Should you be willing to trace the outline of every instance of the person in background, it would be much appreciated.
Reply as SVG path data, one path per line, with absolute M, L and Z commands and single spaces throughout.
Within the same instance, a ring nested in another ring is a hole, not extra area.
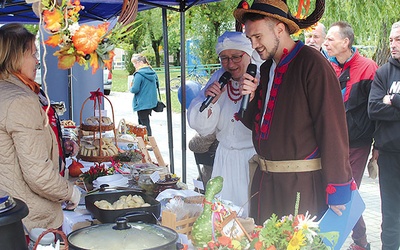
M 303 214 L 307 212 L 320 218 L 329 206 L 339 216 L 351 197 L 351 191 L 355 189 L 355 184 L 352 179 L 349 161 L 347 131 L 343 104 L 338 81 L 334 71 L 327 60 L 316 50 L 299 41 L 294 41 L 290 35 L 298 31 L 300 27 L 295 18 L 291 18 L 290 12 L 285 2 L 277 0 L 255 0 L 249 9 L 238 9 L 234 11 L 235 18 L 245 25 L 246 36 L 250 39 L 253 47 L 264 61 L 260 69 L 260 82 L 248 74 L 244 74 L 241 89 L 243 95 L 250 94 L 250 102 L 242 121 L 252 131 L 253 143 L 257 153 L 253 158 L 256 167 L 251 187 L 251 194 L 256 196 L 251 200 L 250 214 L 255 220 L 256 224 L 261 225 L 274 213 L 279 217 L 294 213 L 297 195 L 300 193 L 298 212 Z M 316 10 L 322 7 L 317 5 Z
M 146 57 L 142 55 L 138 54 L 133 54 L 131 60 L 136 70 L 133 80 L 131 84 L 129 91 L 134 94 L 132 105 L 133 107 L 133 111 L 137 111 L 138 115 L 138 124 L 146 126 L 148 136 L 152 136 L 152 132 L 150 122 L 150 116 L 153 108 L 156 107 L 158 101 L 157 97 L 157 93 L 158 77 L 155 71 L 151 67 Z
M 38 228 L 59 228 L 63 222 L 62 202 L 69 201 L 66 209 L 73 209 L 78 205 L 80 198 L 80 193 L 79 189 L 59 174 L 59 153 L 57 139 L 47 119 L 47 115 L 43 109 L 38 96 L 41 87 L 34 81 L 38 64 L 37 51 L 35 44 L 35 35 L 31 33 L 20 24 L 10 23 L 0 27 L 0 142 L 0 189 L 4 190 L 9 193 L 12 197 L 20 199 L 26 203 L 29 209 L 29 215 L 22 220 L 27 229 Z
M 381 199 L 382 221 L 382 231 L 381 236 L 382 246 L 382 250 L 398 250 L 400 246 L 400 153 L 400 54 L 400 20 L 392 25 L 389 40 L 391 56 L 386 64 L 380 67 L 376 72 L 371 88 L 368 105 L 368 113 L 370 118 L 377 123 L 374 135 L 374 146 L 379 152 L 378 162 L 379 170 L 379 182 Z
M 325 25 L 319 22 L 314 26 L 313 26 L 311 32 L 310 30 L 306 30 L 304 34 L 305 38 L 305 45 L 309 46 L 319 51 L 327 58 L 328 56 L 326 52 L 322 47 L 326 36 L 326 30 Z
M 332 65 L 339 80 L 345 107 L 349 140 L 349 157 L 353 176 L 359 188 L 361 183 L 371 149 L 373 140 L 374 124 L 369 118 L 367 113 L 368 99 L 372 82 L 378 65 L 373 60 L 364 57 L 360 55 L 357 49 L 353 47 L 354 37 L 354 32 L 350 24 L 340 21 L 335 23 L 329 28 L 326 39 L 324 44 Z M 370 249 L 370 245 L 367 241 L 366 230 L 366 226 L 362 215 L 353 229 L 352 238 L 354 242 L 349 249 Z
M 248 208 L 249 166 L 248 161 L 255 153 L 251 138 L 251 131 L 235 118 L 235 114 L 239 111 L 241 104 L 242 97 L 239 91 L 239 83 L 240 79 L 246 71 L 248 66 L 252 61 L 252 56 L 253 50 L 250 42 L 242 32 L 233 32 L 227 31 L 219 37 L 216 47 L 216 52 L 220 58 L 221 68 L 213 74 L 207 84 L 191 103 L 188 109 L 188 123 L 190 127 L 194 129 L 202 136 L 204 136 L 215 133 L 216 137 L 219 142 L 215 156 L 212 174 L 212 177 L 221 176 L 224 178 L 223 188 L 220 194 L 222 199 L 231 201 L 238 206 L 243 207 L 243 217 L 247 217 L 248 213 Z M 218 80 L 225 71 L 233 75 L 227 85 L 221 90 Z M 214 98 L 211 105 L 201 112 L 199 110 L 204 100 L 208 96 L 213 96 Z

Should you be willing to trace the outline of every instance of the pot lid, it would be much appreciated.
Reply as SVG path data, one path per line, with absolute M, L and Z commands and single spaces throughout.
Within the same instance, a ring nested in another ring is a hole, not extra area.
M 167 246 L 175 245 L 179 235 L 171 229 L 159 225 L 136 222 L 128 222 L 127 218 L 122 217 L 117 219 L 117 224 L 108 223 L 104 224 L 95 225 L 74 231 L 68 235 L 68 242 L 72 247 L 80 249 L 105 249 L 109 250 L 116 249 L 120 250 L 129 249 L 163 249 Z
M 0 189 L 0 213 L 6 212 L 7 211 L 15 207 L 16 204 L 13 198 L 5 191 Z

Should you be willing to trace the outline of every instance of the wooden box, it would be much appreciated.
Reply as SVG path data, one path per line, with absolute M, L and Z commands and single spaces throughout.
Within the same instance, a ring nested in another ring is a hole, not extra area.
M 191 233 L 193 224 L 196 220 L 198 216 L 189 218 L 188 216 L 184 217 L 182 220 L 177 220 L 177 217 L 175 213 L 168 211 L 164 210 L 162 213 L 162 220 L 161 222 L 162 226 L 165 226 L 174 230 L 178 233 L 184 234 L 188 236 L 188 238 L 191 238 Z

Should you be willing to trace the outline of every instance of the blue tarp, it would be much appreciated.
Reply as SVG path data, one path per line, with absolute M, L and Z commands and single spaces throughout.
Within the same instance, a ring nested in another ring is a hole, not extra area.
M 119 15 L 121 11 L 123 0 L 82 0 L 81 3 L 85 8 L 80 13 L 80 22 L 97 21 L 107 21 Z M 23 0 L 0 0 L 0 23 L 16 22 L 25 23 L 38 23 L 39 19 L 32 10 L 32 4 L 28 4 Z M 217 0 L 148 0 L 139 0 L 138 9 L 140 11 L 157 7 L 170 9 L 176 11 L 183 12 L 194 5 L 212 2 Z

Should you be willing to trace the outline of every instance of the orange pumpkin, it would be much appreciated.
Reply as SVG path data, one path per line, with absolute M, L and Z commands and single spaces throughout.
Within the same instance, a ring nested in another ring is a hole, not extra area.
M 77 30 L 72 38 L 73 43 L 76 50 L 81 51 L 85 54 L 90 54 L 94 52 L 97 48 L 101 38 L 96 30 L 96 28 L 92 26 L 86 25 L 81 25 L 79 29 Z

